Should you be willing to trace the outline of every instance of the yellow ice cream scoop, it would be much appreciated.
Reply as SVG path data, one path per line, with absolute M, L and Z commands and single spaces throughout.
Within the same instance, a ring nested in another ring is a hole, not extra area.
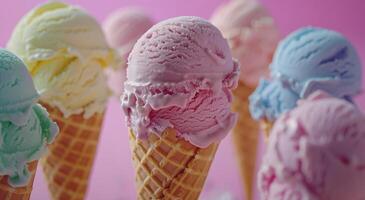
M 21 57 L 27 64 L 30 72 L 34 80 L 36 88 L 40 92 L 42 101 L 52 106 L 59 108 L 66 117 L 75 114 L 84 113 L 84 117 L 88 118 L 97 112 L 101 113 L 105 109 L 105 104 L 110 93 L 105 76 L 104 69 L 109 66 L 113 67 L 118 65 L 120 61 L 118 55 L 113 49 L 109 48 L 101 27 L 97 21 L 90 15 L 80 8 L 63 3 L 57 2 L 50 2 L 37 7 L 24 16 L 17 25 L 7 46 L 12 51 Z

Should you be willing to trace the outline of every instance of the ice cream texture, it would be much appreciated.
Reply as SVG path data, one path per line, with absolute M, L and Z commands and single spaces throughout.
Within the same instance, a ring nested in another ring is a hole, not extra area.
M 317 90 L 323 90 L 337 97 L 346 99 L 351 101 L 352 97 L 356 95 L 361 91 L 362 71 L 362 66 L 358 55 L 356 51 L 349 41 L 342 35 L 334 31 L 313 27 L 305 27 L 294 32 L 282 41 L 280 43 L 275 53 L 273 61 L 271 65 L 271 81 L 262 81 L 258 88 L 250 97 L 250 108 L 252 116 L 257 119 L 263 119 L 274 120 L 282 113 L 291 109 L 296 106 L 298 99 L 305 98 Z
M 231 90 L 237 86 L 239 71 L 237 63 L 233 61 L 228 44 L 221 34 L 219 30 L 207 21 L 198 17 L 184 16 L 169 19 L 156 24 L 150 29 L 138 40 L 129 57 L 124 94 L 122 100 L 122 106 L 127 118 L 128 125 L 140 139 L 147 138 L 148 134 L 153 133 L 159 134 L 168 127 L 175 128 L 179 136 L 199 147 L 205 147 L 214 142 L 218 142 L 225 136 L 236 121 L 236 115 L 230 112 Z
M 36 102 L 39 96 L 34 87 L 33 82 L 22 60 L 13 54 L 5 50 L 0 48 L 0 115 L 0 121 L 10 121 L 17 125 L 24 125 L 26 122 L 31 112 L 32 105 Z
M 97 21 L 83 10 L 77 7 L 58 2 L 49 2 L 37 7 L 24 16 L 17 25 L 7 45 L 8 49 L 14 52 L 22 58 L 27 64 L 28 69 L 32 75 L 36 88 L 41 95 L 41 101 L 60 109 L 66 117 L 71 115 L 84 113 L 85 118 L 91 117 L 94 113 L 103 111 L 110 92 L 106 80 L 104 69 L 109 66 L 117 66 L 120 60 L 116 52 L 109 48 L 106 41 L 102 30 Z
M 232 0 L 222 5 L 216 10 L 212 16 L 211 21 L 215 25 L 221 30 L 223 35 L 228 41 L 232 51 L 233 57 L 237 59 L 241 67 L 240 80 L 251 86 L 256 86 L 262 76 L 267 76 L 269 71 L 269 64 L 271 63 L 273 55 L 280 38 L 279 32 L 274 21 L 266 9 L 256 0 L 240 0 L 236 1 Z
M 14 187 L 21 187 L 27 185 L 29 178 L 29 172 L 27 166 L 31 161 L 38 160 L 45 152 L 48 144 L 52 143 L 58 132 L 57 124 L 51 121 L 46 110 L 40 105 L 35 103 L 38 97 L 31 78 L 23 62 L 13 54 L 6 50 L 0 48 L 0 93 L 2 94 L 0 98 L 0 153 L 0 175 L 3 176 L 7 175 L 9 184 Z
M 109 85 L 113 92 L 116 96 L 120 97 L 123 91 L 123 84 L 126 78 L 126 74 L 127 62 L 128 56 L 137 40 L 154 24 L 153 20 L 148 15 L 145 11 L 137 7 L 126 7 L 116 11 L 109 15 L 103 24 L 103 27 L 107 41 L 111 47 L 117 49 L 120 56 L 121 56 L 122 62 L 118 69 L 107 69 L 107 72 Z
M 121 9 L 114 12 L 107 18 L 103 25 L 103 28 L 105 32 L 106 38 L 110 46 L 117 49 L 124 59 L 127 59 L 129 54 L 137 40 L 154 24 L 152 20 L 145 11 L 136 7 L 128 7 Z
M 311 95 L 305 100 L 300 100 L 298 107 L 290 111 L 285 113 L 276 121 L 269 141 L 269 145 L 260 171 L 258 176 L 259 180 L 259 188 L 261 192 L 263 200 L 282 200 L 290 199 L 313 200 L 326 200 L 361 199 L 365 199 L 365 192 L 363 189 L 365 182 L 365 158 L 364 154 L 365 146 L 365 116 L 355 105 L 344 100 L 332 97 L 322 91 L 317 91 Z

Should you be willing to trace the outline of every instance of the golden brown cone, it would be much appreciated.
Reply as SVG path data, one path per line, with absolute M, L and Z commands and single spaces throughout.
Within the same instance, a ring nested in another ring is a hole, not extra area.
M 263 119 L 263 120 L 260 121 L 260 123 L 261 129 L 264 135 L 265 141 L 267 144 L 270 134 L 270 133 L 273 127 L 273 122 L 268 120 Z
M 205 148 L 200 148 L 195 146 L 181 138 L 178 138 L 174 129 L 169 128 L 162 132 L 160 137 L 152 133 L 147 140 L 138 140 L 130 129 L 130 145 L 132 153 L 132 158 L 136 173 L 137 199 L 142 200 L 158 199 L 189 200 L 194 200 L 198 199 L 217 149 L 218 144 L 214 143 Z
M 8 176 L 0 176 L 0 200 L 29 200 L 31 195 L 32 190 L 38 162 L 38 160 L 34 161 L 33 161 L 28 164 L 28 168 L 30 176 L 30 179 L 28 185 L 24 187 L 19 187 L 15 188 L 9 185 L 8 182 Z
M 82 114 L 75 115 L 65 118 L 59 109 L 50 106 L 44 103 L 41 104 L 47 108 L 51 118 L 58 124 L 60 131 L 55 141 L 49 147 L 49 152 L 45 157 L 41 159 L 41 163 L 52 199 L 55 200 L 84 200 L 88 185 L 90 173 L 93 165 L 102 124 L 103 118 L 103 114 L 98 113 L 85 120 Z
M 255 89 L 240 81 L 239 82 L 238 86 L 233 92 L 234 98 L 232 106 L 232 110 L 238 114 L 238 119 L 236 125 L 233 129 L 232 136 L 237 158 L 239 165 L 241 175 L 244 181 L 244 187 L 247 200 L 253 199 L 253 195 L 256 161 L 257 151 L 259 140 L 259 135 L 260 127 L 258 122 L 252 119 L 249 110 L 249 97 Z

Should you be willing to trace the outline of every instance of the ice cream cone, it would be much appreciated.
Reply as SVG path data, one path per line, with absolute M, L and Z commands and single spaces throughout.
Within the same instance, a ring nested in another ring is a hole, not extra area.
M 265 141 L 267 144 L 270 134 L 271 131 L 273 126 L 273 122 L 265 119 L 261 120 L 260 123 L 261 131 L 262 131 L 264 135 Z
M 12 187 L 8 182 L 8 176 L 0 176 L 0 199 L 3 200 L 29 200 L 30 198 L 33 186 L 34 179 L 36 172 L 38 161 L 39 160 L 35 160 L 28 164 L 28 168 L 30 176 L 29 182 L 26 186 L 22 187 Z
M 238 161 L 240 169 L 241 176 L 243 177 L 245 190 L 246 198 L 248 200 L 252 199 L 253 191 L 253 186 L 255 175 L 256 154 L 257 150 L 258 142 L 259 125 L 256 121 L 251 118 L 249 110 L 249 103 L 248 98 L 250 94 L 254 91 L 254 87 L 250 87 L 246 84 L 240 81 L 237 88 L 233 92 L 234 96 L 234 100 L 232 106 L 232 110 L 239 115 L 236 125 L 233 129 L 232 135 Z
M 49 152 L 41 161 L 42 166 L 51 195 L 53 200 L 59 200 L 63 199 L 72 200 L 81 200 L 85 199 L 85 195 L 87 190 L 90 173 L 93 165 L 103 119 L 103 114 L 98 113 L 87 119 L 84 118 L 82 114 L 74 115 L 65 119 L 63 115 L 58 109 L 43 103 L 44 107 L 46 107 L 52 119 L 56 121 L 60 129 L 59 135 L 53 144 L 49 146 Z
M 160 137 L 155 134 L 150 134 L 147 140 L 138 140 L 130 129 L 130 145 L 132 152 L 132 158 L 136 173 L 137 199 L 143 200 L 156 199 L 177 199 L 181 200 L 186 199 L 193 200 L 198 199 L 217 149 L 218 144 L 214 143 L 205 148 L 200 148 L 195 146 L 181 138 L 178 138 L 174 129 L 169 128 L 162 132 Z

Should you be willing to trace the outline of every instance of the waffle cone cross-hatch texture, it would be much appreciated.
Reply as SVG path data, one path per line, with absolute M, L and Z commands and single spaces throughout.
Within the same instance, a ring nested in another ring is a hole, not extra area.
M 247 200 L 251 200 L 253 197 L 253 193 L 256 161 L 260 127 L 258 122 L 252 119 L 249 110 L 249 97 L 255 88 L 247 86 L 246 84 L 240 81 L 237 88 L 233 92 L 234 98 L 232 106 L 232 110 L 239 114 L 238 119 L 236 124 L 232 131 L 233 145 L 234 143 L 237 158 L 241 175 L 243 178 L 246 197 Z
M 162 132 L 160 137 L 155 134 L 150 134 L 147 140 L 138 140 L 130 129 L 130 145 L 132 152 L 132 158 L 136 173 L 137 199 L 142 200 L 159 199 L 188 200 L 194 200 L 198 199 L 205 182 L 210 167 L 215 155 L 218 145 L 214 143 L 205 148 L 200 148 L 195 146 L 181 138 L 178 138 L 174 129 L 169 128 Z
M 60 132 L 54 143 L 49 146 L 49 152 L 45 157 L 41 159 L 41 163 L 52 199 L 57 200 L 84 200 L 88 185 L 90 173 L 93 165 L 103 119 L 103 114 L 98 113 L 87 119 L 84 119 L 82 114 L 74 115 L 65 119 L 62 114 L 58 109 L 43 103 L 43 106 L 47 108 L 51 118 L 57 123 L 60 129 Z
M 39 160 L 35 160 L 28 164 L 28 168 L 30 176 L 29 182 L 27 186 L 15 188 L 8 184 L 8 176 L 0 176 L 0 200 L 29 200 L 31 195 L 34 179 L 36 172 L 38 161 Z

